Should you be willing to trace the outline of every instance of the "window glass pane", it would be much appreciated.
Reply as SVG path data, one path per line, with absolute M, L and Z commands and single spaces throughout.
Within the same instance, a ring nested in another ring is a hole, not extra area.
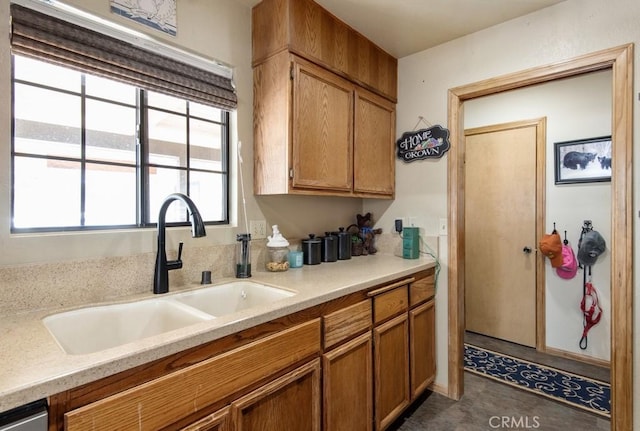
M 218 124 L 198 120 L 190 119 L 190 149 L 191 167 L 201 169 L 210 169 L 215 165 L 217 170 L 221 170 L 222 153 L 221 148 L 222 136 L 222 127 Z
M 161 168 L 150 168 L 149 179 L 150 223 L 157 223 L 159 210 L 163 202 L 168 195 L 177 192 L 186 194 L 187 177 L 186 172 L 182 170 Z M 169 207 L 166 216 L 165 222 L 183 222 L 187 221 L 186 206 L 180 201 L 175 201 Z
M 136 109 L 120 105 L 92 100 L 86 100 L 86 157 L 90 159 L 132 163 L 136 162 Z
M 15 79 L 28 81 L 61 89 L 80 92 L 81 84 L 81 73 L 76 71 L 45 62 L 19 56 L 14 56 L 14 73 Z
M 79 228 L 83 226 L 129 226 L 156 223 L 161 204 L 169 194 L 176 192 L 189 193 L 207 222 L 218 222 L 227 220 L 228 177 L 225 158 L 228 151 L 228 115 L 226 111 L 171 96 L 141 90 L 132 86 L 24 57 L 14 56 L 13 113 L 13 192 L 12 227 L 16 229 L 49 228 L 55 230 Z M 184 223 L 189 222 L 186 207 L 179 201 L 169 204 L 166 223 Z M 148 158 L 147 172 L 141 174 L 149 178 L 147 190 L 139 182 L 142 166 L 137 166 L 140 149 Z M 150 208 L 140 208 L 141 196 Z M 149 214 L 149 220 L 139 220 L 139 214 Z M 140 127 L 145 127 L 139 141 L 137 132 Z
M 187 140 L 186 117 L 162 112 L 154 110 L 149 110 L 148 116 L 149 120 L 149 129 L 148 127 L 150 160 L 155 155 L 163 155 L 173 157 L 178 166 L 186 167 L 187 161 L 187 155 L 186 144 Z
M 87 163 L 85 185 L 86 190 L 85 209 L 85 224 L 91 226 L 118 225 L 136 225 L 136 172 L 134 167 L 129 168 L 109 165 L 93 164 Z
M 207 119 L 214 121 L 221 121 L 222 117 L 222 110 L 217 108 L 201 104 L 194 102 L 189 102 L 189 114 L 200 118 Z
M 14 145 L 15 151 L 36 154 L 75 157 L 80 157 L 81 123 L 81 102 L 80 97 L 20 84 L 15 84 L 14 114 L 15 140 Z
M 171 96 L 153 92 L 147 92 L 147 99 L 149 106 L 169 110 L 177 113 L 186 114 L 186 110 L 187 104 L 186 100 L 181 99 Z
M 222 192 L 224 189 L 224 176 L 221 174 L 192 171 L 190 175 L 190 196 L 198 208 L 204 221 L 222 221 L 225 219 L 224 214 L 224 210 L 226 203 L 226 195 Z
M 80 163 L 36 158 L 15 157 L 14 164 L 14 227 L 21 228 L 76 226 L 80 225 Z
M 90 75 L 85 75 L 85 88 L 88 95 L 124 103 L 135 106 L 136 102 L 136 88 L 130 85 L 108 79 Z
M 149 154 L 149 163 L 162 165 L 169 166 L 175 166 L 175 167 L 179 166 L 180 161 L 179 157 L 159 154 Z

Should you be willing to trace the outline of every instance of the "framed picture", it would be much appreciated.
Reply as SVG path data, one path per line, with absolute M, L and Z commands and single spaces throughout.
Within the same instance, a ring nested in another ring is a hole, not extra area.
M 561 142 L 555 143 L 555 184 L 563 184 L 597 182 L 611 181 L 611 136 L 595 138 Z

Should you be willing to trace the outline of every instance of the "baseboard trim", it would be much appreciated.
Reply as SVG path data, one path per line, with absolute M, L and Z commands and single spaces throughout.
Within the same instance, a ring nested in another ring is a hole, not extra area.
M 560 349 L 547 347 L 542 351 L 545 353 L 556 356 L 581 362 L 606 368 L 610 369 L 610 361 L 592 357 L 592 356 L 578 354 Z
M 448 387 L 440 384 L 433 383 L 429 388 L 432 392 L 437 393 L 444 396 L 448 398 L 449 397 L 448 392 Z

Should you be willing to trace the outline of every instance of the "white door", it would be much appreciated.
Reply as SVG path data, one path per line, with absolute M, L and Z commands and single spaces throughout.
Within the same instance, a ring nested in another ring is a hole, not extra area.
M 466 326 L 467 330 L 532 347 L 536 346 L 536 250 L 537 160 L 538 130 L 537 123 L 522 122 L 465 130 L 465 294 Z

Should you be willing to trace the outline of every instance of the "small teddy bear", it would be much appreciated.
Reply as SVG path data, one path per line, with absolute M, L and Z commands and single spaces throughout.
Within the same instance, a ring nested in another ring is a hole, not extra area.
M 375 235 L 383 233 L 381 228 L 375 229 L 372 228 L 373 222 L 371 213 L 370 212 L 363 215 L 357 213 L 357 225 L 360 232 L 359 232 L 361 239 L 362 237 L 363 245 L 362 255 L 375 254 L 377 251 L 374 244 Z

